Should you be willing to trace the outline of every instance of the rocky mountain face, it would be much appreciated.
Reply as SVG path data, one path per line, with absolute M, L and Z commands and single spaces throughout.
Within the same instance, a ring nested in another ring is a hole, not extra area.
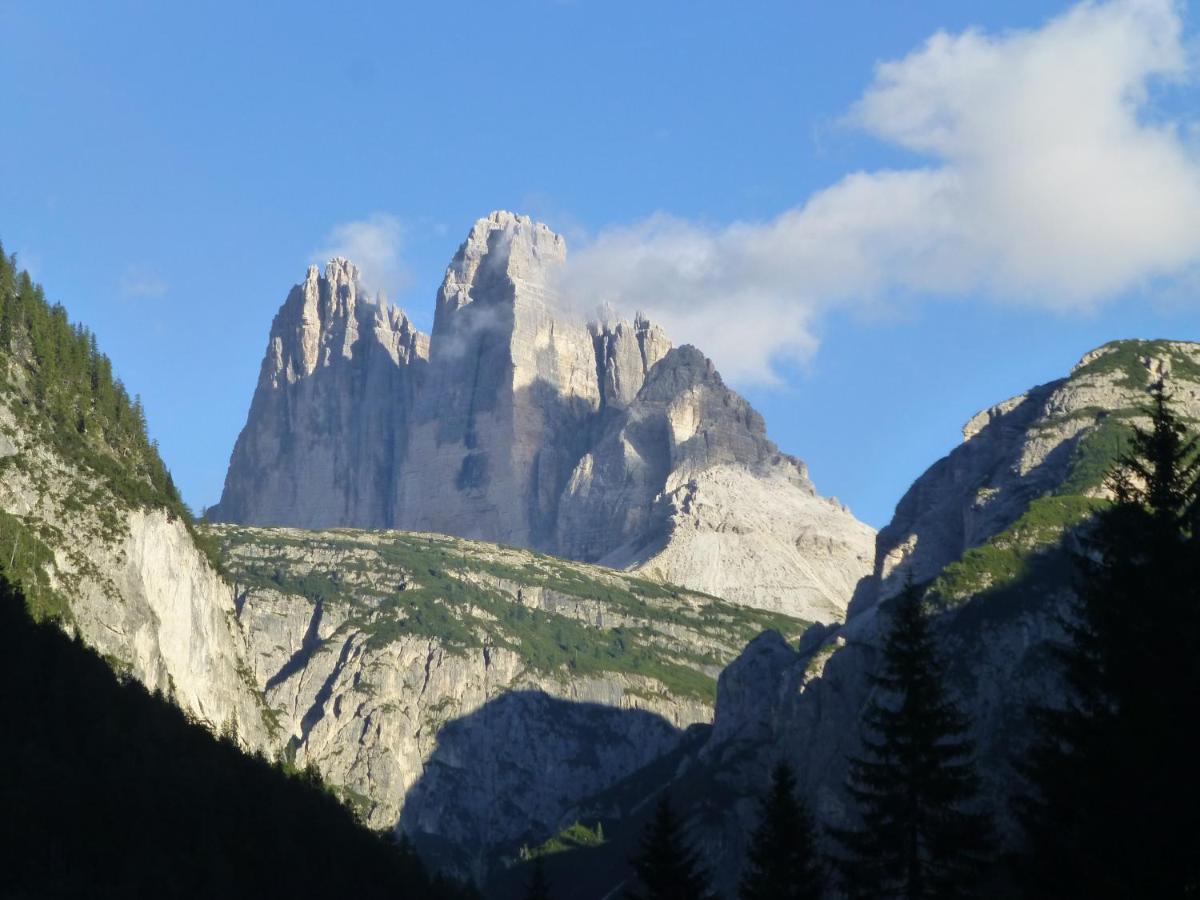
M 1063 697 L 1061 681 L 1049 647 L 1063 636 L 1059 624 L 1072 590 L 1078 529 L 1105 501 L 1104 476 L 1116 458 L 1132 423 L 1142 423 L 1149 384 L 1163 377 L 1178 412 L 1200 426 L 1200 343 L 1122 340 L 1088 353 L 1068 376 L 977 414 L 964 429 L 964 443 L 922 475 L 898 505 L 894 520 L 880 532 L 875 582 L 860 594 L 844 626 L 808 632 L 798 649 L 778 635 L 763 633 L 720 676 L 713 729 L 702 745 L 687 754 L 666 777 L 687 806 L 693 835 L 726 893 L 734 890 L 750 832 L 757 823 L 758 801 L 776 760 L 788 758 L 820 823 L 838 826 L 852 821 L 844 786 L 847 756 L 858 751 L 859 718 L 872 693 L 886 605 L 875 601 L 891 596 L 908 570 L 927 587 L 940 649 L 950 664 L 951 687 L 971 717 L 985 790 L 996 799 L 1002 836 L 1012 832 L 1006 806 L 999 802 L 1016 779 L 1010 764 L 1030 737 L 1026 708 Z M 609 792 L 575 808 L 573 818 L 602 821 L 606 835 L 631 827 L 644 801 Z M 600 897 L 616 887 L 617 875 L 586 896 Z
M 437 532 L 516 545 L 577 559 L 641 571 L 744 603 L 824 621 L 839 620 L 858 580 L 870 573 L 873 533 L 840 505 L 817 495 L 801 462 L 782 454 L 767 438 L 761 417 L 727 386 L 695 347 L 673 348 L 663 332 L 640 316 L 633 322 L 612 319 L 585 324 L 562 312 L 550 284 L 567 251 L 563 238 L 527 218 L 499 212 L 477 222 L 448 269 L 438 296 L 432 337 L 419 336 L 403 314 L 362 300 L 351 265 L 338 259 L 294 289 L 276 319 L 246 426 L 235 447 L 221 502 L 209 515 L 214 520 L 256 525 L 383 527 Z
M 711 722 L 717 674 L 764 627 L 797 637 L 807 624 L 632 576 L 519 550 L 428 534 L 217 527 L 214 532 L 237 589 L 238 618 L 249 639 L 248 662 L 256 682 L 262 685 L 287 753 L 299 765 L 314 764 L 374 828 L 400 827 L 428 854 L 480 879 L 500 858 L 515 856 L 522 843 L 563 826 L 567 809 L 676 749 L 688 728 Z
M 66 628 L 105 656 L 116 671 L 140 681 L 150 690 L 162 692 L 193 717 L 215 729 L 236 725 L 241 742 L 251 749 L 269 748 L 272 742 L 262 695 L 244 664 L 247 638 L 237 621 L 233 591 L 197 547 L 183 520 L 165 509 L 124 500 L 94 471 L 83 469 L 62 452 L 44 420 L 32 408 L 19 368 L 0 354 L 0 533 L 3 539 L 1 568 L 8 577 L 22 580 L 31 593 L 51 598 L 52 610 Z
M 384 527 L 392 521 L 396 452 L 403 452 L 415 395 L 424 377 L 429 357 L 429 338 L 416 330 L 403 313 L 363 295 L 357 268 L 344 259 L 335 259 L 320 276 L 317 266 L 309 267 L 305 281 L 292 289 L 274 321 L 247 423 L 234 448 L 220 515 L 255 524 L 285 520 L 299 527 L 316 527 L 353 519 L 363 527 Z
M 1186 342 L 1156 341 L 1122 341 L 1108 344 L 1085 355 L 1066 378 L 1037 387 L 976 414 L 963 428 L 963 443 L 920 477 L 899 502 L 893 521 L 878 534 L 874 577 L 885 597 L 896 591 L 907 571 L 920 583 L 934 577 L 948 565 L 1013 525 L 1041 500 L 1054 496 L 1101 496 L 1104 473 L 1115 459 L 1120 438 L 1131 422 L 1143 421 L 1147 385 L 1164 377 L 1181 415 L 1200 421 L 1200 346 Z

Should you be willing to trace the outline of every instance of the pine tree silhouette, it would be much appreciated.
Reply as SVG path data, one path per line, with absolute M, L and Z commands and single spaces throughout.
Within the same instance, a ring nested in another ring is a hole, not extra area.
M 683 828 L 665 791 L 660 797 L 654 816 L 647 826 L 643 835 L 640 852 L 631 862 L 637 877 L 637 887 L 626 892 L 627 900 L 716 900 L 709 887 L 709 875 L 700 864 L 697 854 L 688 846 Z
M 847 790 L 858 805 L 862 828 L 830 831 L 843 853 L 831 859 L 844 891 L 851 897 L 892 898 L 934 898 L 971 896 L 987 863 L 991 832 L 989 817 L 977 811 L 978 780 L 972 763 L 973 747 L 967 735 L 968 721 L 946 695 L 944 666 L 938 657 L 919 589 L 909 580 L 902 593 L 887 605 L 888 622 L 880 672 L 872 679 L 877 692 L 863 716 L 862 755 L 851 758 Z
M 551 900 L 550 886 L 545 871 L 544 862 L 542 856 L 538 856 L 533 859 L 530 874 L 530 878 L 525 895 L 525 900 Z
M 1017 798 L 1016 811 L 1028 837 L 1023 870 L 1028 891 L 1040 897 L 1200 896 L 1200 781 L 1195 772 L 1200 749 L 1196 720 L 1200 705 L 1200 547 L 1196 532 L 1198 445 L 1170 406 L 1170 398 L 1161 382 L 1152 387 L 1151 428 L 1135 430 L 1129 449 L 1108 478 L 1115 504 L 1096 518 L 1079 561 L 1081 576 L 1077 600 L 1065 624 L 1068 640 L 1056 650 L 1067 688 L 1066 703 L 1031 710 L 1039 736 L 1020 768 L 1028 780 L 1028 789 Z
M 819 900 L 824 890 L 823 874 L 817 860 L 812 822 L 807 807 L 796 797 L 796 778 L 787 762 L 779 762 L 773 773 L 770 791 L 762 801 L 761 822 L 752 837 L 747 857 L 747 866 L 739 890 L 740 900 Z

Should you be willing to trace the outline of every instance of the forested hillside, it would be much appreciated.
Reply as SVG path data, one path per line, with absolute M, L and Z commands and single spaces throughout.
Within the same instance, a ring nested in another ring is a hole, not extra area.
M 364 829 L 312 773 L 287 773 L 264 758 L 240 752 L 231 732 L 219 739 L 159 695 L 153 695 L 132 678 L 118 681 L 101 657 L 50 623 L 35 623 L 24 608 L 21 592 L 0 576 L 0 715 L 10 725 L 0 746 L 0 838 L 5 864 L 0 867 L 0 896 L 19 898 L 85 897 L 274 897 L 449 898 L 466 896 L 453 887 L 433 884 L 412 852 Z
M 119 508 L 142 507 L 161 508 L 191 524 L 191 518 L 153 441 L 149 439 L 141 402 L 114 375 L 110 359 L 98 349 L 95 336 L 80 324 L 71 322 L 63 305 L 49 302 L 42 288 L 0 246 L 0 396 L 15 420 L 0 424 L 0 445 L 10 446 L 17 429 L 26 432 L 89 480 L 78 484 L 70 501 L 76 507 L 88 505 L 116 531 L 115 517 Z M 35 526 L 0 509 L 0 570 L 22 581 L 31 610 L 39 617 L 70 618 L 69 604 L 51 587 L 44 565 L 53 557 L 53 542 Z M 0 475 L 10 467 L 30 469 L 26 456 L 10 451 L 0 454 Z

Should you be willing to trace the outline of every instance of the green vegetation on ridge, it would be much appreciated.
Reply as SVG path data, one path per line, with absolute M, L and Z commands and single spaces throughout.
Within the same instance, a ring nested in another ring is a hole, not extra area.
M 63 506 L 65 512 L 87 510 L 99 519 L 107 537 L 117 537 L 121 509 L 159 508 L 181 518 L 193 532 L 191 517 L 153 441 L 149 440 L 142 406 L 113 374 L 111 362 L 98 348 L 95 336 L 79 324 L 71 324 L 63 305 L 48 303 L 42 288 L 0 248 L 0 403 L 13 414 L 16 431 L 0 419 L 0 437 L 11 439 L 23 431 L 77 472 Z M 23 583 L 34 615 L 69 618 L 69 603 L 48 584 L 45 567 L 53 557 L 32 518 L 27 520 L 6 514 L 0 521 L 0 571 Z M 44 493 L 45 472 L 36 472 L 23 452 L 0 457 L 0 474 L 16 470 L 31 477 L 40 493 Z
M 1042 497 L 1032 502 L 1026 511 L 1015 523 L 980 546 L 966 551 L 960 559 L 946 566 L 931 585 L 931 592 L 944 602 L 956 603 L 986 591 L 997 589 L 1024 577 L 1037 557 L 1059 544 L 1064 534 L 1107 505 L 1107 501 L 1098 498 L 1070 495 Z
M 210 532 L 220 543 L 226 566 L 240 584 L 303 596 L 314 602 L 344 605 L 351 613 L 346 625 L 367 634 L 369 646 L 381 647 L 410 634 L 435 639 L 450 649 L 506 648 L 520 655 L 529 668 L 549 675 L 623 673 L 654 679 L 676 694 L 713 702 L 716 671 L 757 634 L 772 627 L 791 639 L 799 636 L 808 624 L 784 615 L 750 609 L 671 586 L 522 551 L 437 536 L 382 532 L 331 531 L 306 534 L 217 526 Z M 706 649 L 672 635 L 680 631 L 708 636 L 723 650 Z M 543 608 L 521 600 L 522 593 L 540 590 L 550 599 Z M 310 555 L 316 550 L 321 565 L 302 564 L 289 554 Z M 587 621 L 569 613 L 583 604 Z M 555 611 L 560 602 L 572 610 Z
M 1181 341 L 1125 339 L 1107 343 L 1098 349 L 1106 351 L 1072 373 L 1072 378 L 1118 373 L 1123 374 L 1123 386 L 1140 388 L 1148 386 L 1148 372 L 1142 360 L 1147 357 L 1163 358 L 1170 361 L 1172 374 L 1179 378 L 1200 381 L 1200 366 L 1193 357 L 1173 347 Z
M 6 257 L 0 247 L 0 390 L 23 425 L 37 429 L 66 460 L 101 480 L 117 500 L 133 506 L 159 506 L 181 514 L 185 513 L 180 496 L 153 442 L 148 438 L 144 413 L 139 399 L 130 397 L 122 383 L 114 376 L 110 359 L 98 350 L 95 336 L 80 324 L 71 324 L 62 304 L 49 304 L 40 285 L 35 284 L 26 271 L 18 271 L 15 256 Z

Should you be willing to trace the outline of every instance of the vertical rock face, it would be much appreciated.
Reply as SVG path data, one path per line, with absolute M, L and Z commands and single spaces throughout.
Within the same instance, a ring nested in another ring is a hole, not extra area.
M 437 298 L 428 384 L 416 408 L 406 469 L 398 485 L 396 522 L 399 526 L 549 549 L 559 493 L 580 450 L 589 419 L 601 405 L 592 340 L 585 326 L 556 319 L 548 302 L 546 278 L 565 258 L 565 241 L 543 225 L 500 211 L 477 223 L 451 264 Z
M 609 321 L 593 323 L 591 329 L 594 341 L 602 403 L 609 408 L 623 408 L 633 401 L 649 372 L 671 349 L 671 344 L 662 329 L 651 323 L 639 313 L 632 326 L 626 321 Z
M 839 620 L 858 580 L 869 573 L 874 532 L 837 503 L 817 496 L 802 462 L 784 454 L 767 438 L 762 417 L 742 398 L 725 386 L 712 364 L 693 346 L 671 349 L 652 369 L 633 401 L 609 419 L 608 428 L 576 467 L 562 499 L 559 545 L 565 554 L 624 568 L 637 568 L 667 579 L 682 578 L 698 589 L 754 606 L 796 613 L 824 622 Z
M 0 481 L 0 518 L 28 529 L 5 549 L 7 565 L 30 540 L 44 539 L 48 544 L 41 566 L 50 587 L 64 598 L 64 626 L 108 659 L 113 668 L 164 694 L 194 718 L 214 729 L 236 726 L 240 742 L 249 748 L 274 750 L 261 694 L 243 665 L 247 639 L 237 620 L 234 590 L 199 551 L 182 520 L 163 509 L 128 504 L 105 483 L 72 463 L 27 414 L 18 395 L 0 397 L 0 460 L 4 474 Z
M 315 266 L 309 268 L 305 281 L 293 288 L 274 321 L 247 422 L 235 446 L 220 506 L 211 511 L 213 517 L 255 523 L 288 521 L 307 528 L 353 522 L 365 527 L 384 527 L 393 520 L 389 485 L 402 462 L 413 395 L 421 382 L 429 353 L 428 338 L 417 331 L 402 311 L 379 304 L 363 294 L 356 267 L 342 258 L 329 262 L 322 277 Z
M 673 350 L 664 332 L 639 314 L 632 323 L 607 315 L 588 324 L 562 313 L 550 283 L 566 255 L 565 241 L 545 226 L 509 212 L 497 212 L 477 222 L 449 266 L 438 294 L 431 339 L 417 333 L 403 314 L 363 301 L 353 265 L 338 259 L 294 289 L 277 317 L 248 421 L 235 447 L 221 503 L 209 515 L 216 520 L 259 525 L 382 527 L 436 532 L 505 543 L 646 572 L 752 605 L 827 621 L 840 618 L 859 579 L 869 574 L 873 533 L 840 505 L 817 497 L 801 462 L 783 455 L 766 439 L 762 418 L 724 383 L 696 348 Z

